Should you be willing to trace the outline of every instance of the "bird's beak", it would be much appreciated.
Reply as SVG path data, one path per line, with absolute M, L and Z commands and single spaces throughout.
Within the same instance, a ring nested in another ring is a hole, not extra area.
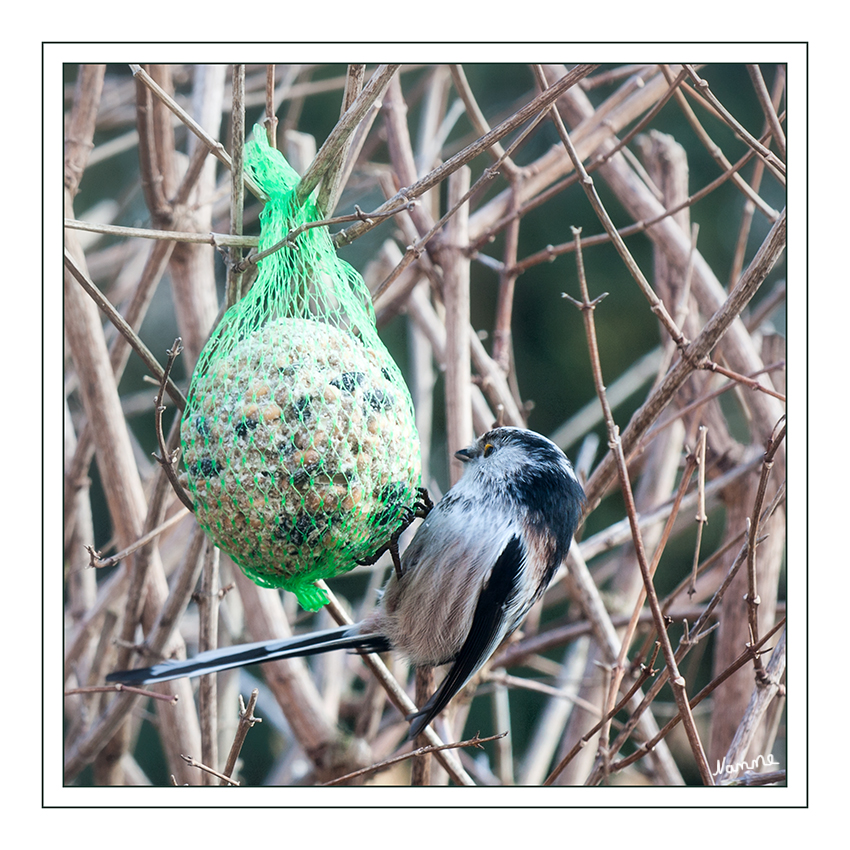
M 467 462 L 472 458 L 472 453 L 469 448 L 465 448 L 455 452 L 455 457 L 462 462 Z

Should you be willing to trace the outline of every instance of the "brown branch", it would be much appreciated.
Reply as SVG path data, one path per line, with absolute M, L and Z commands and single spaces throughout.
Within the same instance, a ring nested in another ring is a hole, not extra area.
M 220 551 L 208 540 L 206 547 L 199 592 L 194 597 L 198 608 L 199 622 L 198 652 L 203 652 L 214 649 L 218 646 L 218 616 L 220 596 L 219 573 Z M 201 732 L 202 759 L 209 764 L 218 764 L 218 701 L 217 674 L 201 676 L 198 689 L 198 709 Z
M 747 69 L 750 76 L 760 104 L 765 115 L 765 119 L 782 160 L 786 160 L 786 142 L 785 135 L 758 64 L 747 64 Z
M 399 202 L 419 197 L 427 191 L 440 183 L 451 173 L 469 162 L 529 119 L 544 110 L 560 95 L 594 70 L 598 65 L 585 65 L 576 66 L 554 84 L 484 136 L 477 139 L 443 164 L 410 186 L 402 189 L 385 203 L 381 210 L 395 205 Z M 361 223 L 341 232 L 335 236 L 334 241 L 339 246 L 349 244 L 370 229 L 372 225 Z
M 200 762 L 190 756 L 181 754 L 181 757 L 189 766 L 197 768 L 206 774 L 219 779 L 221 785 L 240 786 L 239 782 L 234 780 L 202 762 Z
M 228 247 L 235 246 L 243 248 L 257 247 L 258 242 L 258 236 L 234 236 L 229 234 L 213 233 L 206 234 L 187 231 L 179 231 L 143 228 L 129 227 L 65 218 L 63 223 L 66 228 L 77 230 L 121 237 L 203 244 L 207 244 L 217 247 Z
M 620 652 L 612 671 L 612 678 L 608 689 L 607 710 L 611 710 L 626 671 L 626 661 L 646 597 L 646 590 L 643 586 L 639 592 L 627 627 L 622 639 Z M 687 490 L 696 462 L 692 455 L 688 455 L 686 463 L 672 507 L 655 550 L 650 568 L 650 577 L 654 576 L 678 515 L 681 504 Z M 659 643 L 656 647 L 656 654 L 660 647 Z
M 113 567 L 180 521 L 187 515 L 187 511 L 181 508 L 174 515 L 154 529 L 141 537 L 128 547 L 104 559 L 92 546 L 85 546 L 90 556 L 90 567 L 99 569 Z
M 323 215 L 332 215 L 341 193 L 345 162 L 351 148 L 354 138 L 354 133 L 344 143 L 340 151 L 333 159 L 322 179 L 317 200 L 317 206 Z M 346 76 L 346 81 L 341 108 L 341 119 L 354 103 L 362 92 L 366 66 L 362 64 L 349 64 Z
M 785 625 L 785 618 L 781 619 L 757 644 L 749 646 L 740 654 L 738 658 L 693 697 L 689 703 L 689 708 L 693 709 L 711 694 L 720 685 L 763 650 L 764 645 L 771 638 Z M 636 752 L 611 765 L 610 769 L 612 773 L 621 770 L 642 758 L 656 746 L 681 720 L 681 714 L 677 713 L 659 732 L 656 736 L 639 747 Z
M 162 429 L 162 415 L 166 409 L 163 403 L 164 392 L 170 379 L 169 375 L 177 358 L 183 350 L 181 338 L 177 337 L 174 342 L 172 348 L 167 350 L 168 359 L 160 381 L 160 387 L 155 400 L 155 428 L 160 454 L 153 456 L 161 466 L 175 493 L 187 509 L 194 512 L 194 504 L 178 479 L 174 466 L 179 449 L 169 452 Z
M 463 204 L 467 203 L 481 188 L 499 174 L 498 167 L 502 159 L 510 156 L 532 131 L 544 118 L 546 113 L 541 112 L 530 123 L 494 165 L 486 168 L 476 182 L 464 193 L 432 227 L 413 244 L 409 245 L 402 259 L 391 273 L 376 289 L 373 294 L 374 299 L 380 296 L 399 275 L 415 260 L 419 258 L 430 241 L 457 212 Z M 413 190 L 402 189 L 395 197 L 408 192 L 412 194 Z
M 341 784 L 351 779 L 381 771 L 410 758 L 419 758 L 431 754 L 464 747 L 473 747 L 481 749 L 483 743 L 503 738 L 508 732 L 504 732 L 483 738 L 477 735 L 464 741 L 445 744 L 424 746 L 408 753 L 402 754 L 384 761 L 334 779 L 323 784 L 327 786 Z
M 652 656 L 647 663 L 640 663 L 640 675 L 631 686 L 628 691 L 616 705 L 612 706 L 592 728 L 586 732 L 551 772 L 542 785 L 546 786 L 552 785 L 556 779 L 578 753 L 593 737 L 608 722 L 627 705 L 647 680 L 655 675 L 659 671 L 652 669 L 660 648 L 660 643 L 656 642 Z
M 445 389 L 447 438 L 449 446 L 466 446 L 474 436 L 473 429 L 471 400 L 470 312 L 470 278 L 469 261 L 460 250 L 444 250 L 441 256 L 444 273 L 443 299 L 445 304 L 446 347 L 445 351 L 446 365 Z M 467 241 L 468 209 L 458 201 L 467 195 L 470 181 L 470 169 L 465 166 L 449 177 L 448 206 L 459 211 L 450 222 L 448 234 L 451 245 L 461 245 Z M 461 471 L 456 463 L 450 467 L 450 478 L 453 484 L 461 477 Z
M 758 535 L 762 510 L 769 476 L 773 466 L 775 456 L 785 437 L 786 425 L 784 419 L 776 425 L 766 448 L 748 535 L 747 548 L 747 564 L 748 582 L 747 599 L 748 621 L 751 644 L 757 643 L 759 638 L 758 615 L 759 598 L 757 584 L 756 557 Z M 756 678 L 758 682 L 763 682 L 765 678 L 764 667 L 758 654 L 754 660 Z
M 147 87 L 156 98 L 160 101 L 180 119 L 184 125 L 202 141 L 213 155 L 229 169 L 233 167 L 232 161 L 222 143 L 212 137 L 169 95 L 156 83 L 146 71 L 136 64 L 129 65 L 135 78 Z M 261 201 L 268 200 L 265 194 L 249 175 L 245 173 L 244 178 L 245 186 Z
M 113 685 L 93 686 L 66 689 L 63 694 L 66 696 L 81 694 L 100 693 L 108 693 L 123 692 L 148 697 L 168 703 L 175 704 L 179 701 L 178 695 L 171 695 L 153 691 L 128 685 L 121 683 L 117 683 Z
M 574 184 L 579 180 L 579 174 L 573 174 L 549 187 L 515 209 L 511 209 L 493 225 L 475 239 L 466 250 L 473 255 L 514 219 L 523 216 Z M 632 139 L 645 128 L 672 96 L 687 74 L 683 70 L 677 79 L 672 81 L 664 94 L 641 120 L 621 139 L 605 152 L 596 154 L 586 165 L 586 171 L 590 174 L 602 167 L 616 154 L 623 150 Z M 609 241 L 608 233 L 595 237 L 584 238 L 585 247 L 592 244 L 592 240 Z M 519 275 L 525 268 L 524 264 L 517 264 L 515 271 Z M 623 237 L 627 235 L 628 227 L 618 230 Z M 573 243 L 567 243 L 560 249 L 567 249 Z M 558 251 L 550 246 L 547 250 Z M 677 210 L 673 210 L 669 214 L 674 214 Z
M 738 278 L 743 268 L 749 237 L 756 208 L 756 202 L 749 197 L 745 203 L 740 224 L 737 242 L 730 271 L 729 280 L 731 286 Z M 775 77 L 772 98 L 772 105 L 774 110 L 778 109 L 785 84 L 784 66 L 779 66 Z M 750 182 L 753 193 L 758 194 L 766 166 L 763 159 L 757 157 Z M 766 134 L 768 126 L 766 126 L 761 140 L 768 141 Z
M 316 221 L 306 222 L 287 232 L 283 239 L 263 251 L 251 255 L 233 267 L 242 272 L 251 265 L 255 265 L 272 254 L 286 247 L 297 248 L 296 238 L 301 234 L 309 229 L 353 221 L 362 221 L 372 223 L 378 222 L 410 210 L 416 205 L 416 201 L 410 201 L 397 207 L 381 212 L 364 213 L 360 208 L 355 205 L 355 212 Z M 255 237 L 253 244 L 257 244 Z M 219 244 L 228 244 L 223 241 Z
M 745 543 L 713 596 L 689 631 L 693 635 L 700 635 L 734 579 L 746 559 L 747 547 Z M 640 704 L 627 720 L 611 748 L 611 752 L 618 752 L 634 729 L 643 713 L 667 681 L 669 670 L 664 669 L 656 679 Z M 695 639 L 686 635 L 681 638 L 676 654 L 676 661 L 680 663 L 695 643 Z M 763 522 L 767 519 L 781 502 L 779 493 L 764 513 Z M 589 778 L 589 784 L 594 784 L 595 774 Z M 739 668 L 735 666 L 735 670 L 728 671 L 727 677 Z
M 171 641 L 175 625 L 184 610 L 200 572 L 200 558 L 206 538 L 201 529 L 196 527 L 192 545 L 177 574 L 172 580 L 170 592 L 157 621 L 146 641 L 146 649 L 153 657 L 160 658 L 165 645 Z M 67 782 L 77 774 L 107 742 L 136 703 L 134 694 L 120 692 L 82 739 L 77 741 L 66 756 L 64 769 Z M 192 705 L 191 692 L 188 688 L 188 706 Z M 179 691 L 182 683 L 177 681 L 176 686 Z M 186 736 L 187 741 L 192 736 Z
M 675 656 L 667 634 L 663 615 L 653 583 L 650 567 L 646 557 L 629 478 L 622 442 L 607 401 L 599 356 L 593 312 L 599 300 L 590 301 L 582 259 L 579 229 L 573 228 L 577 242 L 576 251 L 579 279 L 582 296 L 581 308 L 588 340 L 594 382 L 605 416 L 609 442 L 618 472 L 623 497 L 625 501 L 636 554 L 653 618 L 660 642 L 675 699 L 683 719 L 689 743 L 704 784 L 712 784 L 711 775 L 707 760 L 688 702 L 684 678 L 679 672 Z
M 84 64 L 80 66 L 74 94 L 74 105 L 69 117 L 64 143 L 64 184 L 69 200 L 73 200 L 79 189 L 80 181 L 87 165 L 93 146 L 93 135 L 102 93 L 106 64 Z
M 479 137 L 485 136 L 491 129 L 473 94 L 462 65 L 452 64 L 449 68 L 454 85 L 462 101 L 469 119 Z M 518 176 L 521 170 L 510 158 L 505 156 L 504 148 L 497 142 L 492 145 L 488 152 L 495 162 L 500 162 L 509 178 L 513 179 Z
M 257 723 L 262 723 L 262 718 L 256 717 L 254 713 L 259 695 L 259 689 L 253 688 L 249 702 L 246 708 L 242 695 L 239 695 L 240 711 L 237 729 L 223 772 L 226 777 L 231 777 L 235 768 L 240 753 L 249 730 Z M 223 778 L 219 785 L 227 784 Z
M 784 250 L 786 237 L 786 216 L 785 211 L 766 237 L 753 261 L 723 304 L 708 321 L 677 363 L 672 367 L 644 404 L 635 412 L 622 436 L 623 451 L 629 455 L 635 450 L 639 442 L 703 358 L 716 345 L 756 292 Z M 593 509 L 616 474 L 616 460 L 609 454 L 599 465 L 587 483 L 585 490 L 588 498 L 587 511 Z
M 738 173 L 756 154 L 750 150 L 734 164 L 713 180 L 681 202 L 651 217 L 620 228 L 616 232 L 621 237 L 626 237 L 647 231 L 653 226 L 695 204 Z M 550 245 L 518 262 L 514 270 L 518 275 L 538 264 L 549 262 L 562 255 L 575 250 L 573 241 L 554 246 Z M 582 240 L 583 247 L 597 246 L 613 241 L 612 235 L 606 232 L 587 237 Z M 774 221 L 779 217 L 779 213 L 772 211 L 775 215 L 767 216 Z M 523 207 L 522 212 L 527 211 L 530 204 Z M 577 177 L 568 179 L 574 183 Z M 504 224 L 504 220 L 498 223 Z
M 240 237 L 243 233 L 244 190 L 246 173 L 244 167 L 245 119 L 245 65 L 234 63 L 232 71 L 232 85 L 231 140 L 232 148 L 230 230 L 232 236 Z M 226 287 L 225 308 L 229 308 L 241 300 L 243 279 L 242 258 L 242 248 L 237 245 L 230 248 Z
M 783 629 L 782 633 L 777 643 L 771 650 L 771 658 L 761 678 L 757 681 L 745 713 L 739 724 L 732 741 L 723 759 L 727 776 L 739 769 L 751 746 L 754 738 L 771 703 L 777 695 L 785 696 L 785 688 L 782 682 L 786 660 L 786 644 L 787 630 Z M 757 653 L 754 660 L 760 659 L 761 653 Z M 718 777 L 718 784 L 726 784 L 722 780 Z M 719 766 L 717 773 L 721 772 Z
M 379 66 L 351 106 L 339 120 L 321 147 L 313 161 L 301 179 L 296 189 L 296 195 L 302 204 L 333 165 L 339 155 L 344 151 L 359 123 L 372 105 L 382 94 L 401 65 L 388 64 Z
M 770 388 L 766 387 L 758 382 L 754 378 L 742 375 L 734 371 L 722 366 L 706 357 L 700 364 L 700 368 L 705 370 L 719 373 L 730 378 L 735 382 L 743 384 L 753 390 L 759 391 L 785 402 L 786 396 Z
M 729 161 L 702 125 L 686 98 L 685 93 L 701 101 L 711 111 L 711 109 L 694 89 L 683 85 L 676 93 L 677 103 L 684 116 L 702 144 L 721 169 L 728 170 L 730 166 Z M 746 182 L 739 174 L 735 173 L 732 177 L 732 182 L 744 195 L 748 201 L 756 205 L 771 221 L 775 221 L 776 213 L 760 196 L 757 191 Z M 671 72 L 666 65 L 661 64 L 661 69 L 667 79 L 671 78 Z M 757 153 L 753 148 L 749 148 L 745 156 L 747 161 Z M 763 144 L 769 139 L 770 135 L 767 131 L 759 141 Z M 759 158 L 762 163 L 765 161 Z
M 688 342 L 668 312 L 663 302 L 654 291 L 627 248 L 603 205 L 594 185 L 593 180 L 587 172 L 572 142 L 558 111 L 555 107 L 550 107 L 550 114 L 560 137 L 579 177 L 581 185 L 598 217 L 611 238 L 618 253 L 642 292 L 649 302 L 653 311 L 679 348 L 684 348 Z M 545 75 L 541 66 L 534 66 L 539 85 L 545 90 L 547 84 Z
M 415 672 L 415 700 L 418 705 L 424 705 L 433 693 L 435 679 L 434 668 L 428 667 L 418 667 Z M 428 787 L 431 783 L 431 765 L 432 761 L 428 753 L 414 761 L 411 770 L 411 786 L 418 787 Z M 421 748 L 428 748 L 426 738 L 421 734 L 416 738 Z
M 716 97 L 710 89 L 707 81 L 699 76 L 692 65 L 685 64 L 684 66 L 688 71 L 698 90 L 711 104 L 723 119 L 738 135 L 741 139 L 761 156 L 769 166 L 783 177 L 786 173 L 786 166 L 777 156 L 749 133 L 731 114 Z
M 706 426 L 699 426 L 699 441 L 697 451 L 695 456 L 698 470 L 698 491 L 699 497 L 696 517 L 697 527 L 697 532 L 690 585 L 687 592 L 690 598 L 696 591 L 696 581 L 698 569 L 700 549 L 704 525 L 708 522 L 705 506 L 705 487 L 707 431 Z
M 493 349 L 492 358 L 505 375 L 509 373 L 511 361 L 511 324 L 515 287 L 517 275 L 513 270 L 516 264 L 519 239 L 520 221 L 519 216 L 512 218 L 505 231 L 504 259 L 499 275 L 499 288 L 496 303 L 496 313 L 493 332 Z M 512 190 L 510 210 L 514 211 L 518 204 L 517 176 L 508 172 Z
M 266 69 L 266 85 L 265 116 L 262 123 L 266 126 L 267 137 L 270 147 L 277 149 L 277 133 L 278 121 L 274 105 L 275 91 L 275 64 L 267 64 Z
M 644 436 L 641 445 L 649 443 L 662 431 L 678 420 L 723 394 L 736 386 L 739 382 L 734 380 L 730 380 L 716 389 L 706 393 L 688 404 L 680 408 L 668 418 L 656 425 Z M 761 374 L 767 374 L 773 371 L 785 369 L 785 361 L 780 361 L 766 366 L 748 376 L 744 376 L 746 381 L 754 378 Z
M 115 308 L 80 268 L 66 248 L 64 254 L 64 262 L 67 269 L 117 329 L 127 340 L 140 357 L 154 377 L 159 381 L 163 381 L 164 370 L 147 347 Z M 186 407 L 186 400 L 182 393 L 166 374 L 166 389 L 181 411 Z

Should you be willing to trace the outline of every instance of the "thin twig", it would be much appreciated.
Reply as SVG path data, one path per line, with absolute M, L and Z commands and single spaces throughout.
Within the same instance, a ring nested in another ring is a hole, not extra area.
M 692 402 L 676 410 L 676 412 L 668 418 L 654 426 L 643 438 L 641 445 L 649 443 L 661 432 L 677 421 L 738 385 L 739 381 L 731 380 L 717 388 L 700 396 Z M 766 374 L 778 370 L 784 370 L 786 363 L 782 361 L 773 364 L 769 364 L 748 376 L 744 376 L 744 384 L 761 374 Z
M 332 215 L 338 201 L 342 188 L 342 181 L 344 165 L 353 141 L 353 135 L 346 140 L 338 154 L 334 157 L 322 179 L 317 200 L 317 206 L 323 215 Z M 341 109 L 341 118 L 354 103 L 361 93 L 365 76 L 365 64 L 350 64 L 348 68 L 345 87 Z
M 235 769 L 238 758 L 247 736 L 248 731 L 257 723 L 262 723 L 262 718 L 256 717 L 254 713 L 259 695 L 259 689 L 253 688 L 247 708 L 240 693 L 239 697 L 240 709 L 238 726 L 223 772 L 226 777 L 231 777 Z M 226 784 L 222 778 L 221 785 Z
M 747 546 L 745 542 L 722 582 L 690 630 L 693 635 L 700 635 L 704 632 L 706 624 L 721 601 L 746 558 Z M 670 671 L 665 668 L 655 680 L 639 706 L 627 720 L 611 748 L 612 753 L 619 751 L 635 727 L 643 713 L 667 681 Z M 695 639 L 683 636 L 676 651 L 676 659 L 679 663 L 688 654 Z M 780 494 L 778 494 L 765 512 L 765 518 L 770 515 L 781 502 Z M 588 782 L 593 783 L 594 775 Z M 733 669 L 725 675 L 731 675 Z M 745 661 L 751 656 L 747 655 Z
M 552 771 L 544 782 L 544 786 L 552 785 L 556 779 L 578 753 L 593 737 L 609 721 L 626 706 L 647 680 L 655 675 L 659 671 L 652 669 L 661 645 L 657 641 L 652 656 L 647 663 L 641 663 L 640 668 L 641 672 L 628 691 L 616 705 L 612 706 L 600 720 L 589 730 L 579 740 Z
M 266 69 L 266 103 L 265 116 L 262 123 L 266 126 L 267 137 L 270 147 L 277 148 L 277 131 L 278 121 L 274 105 L 275 91 L 275 64 L 267 64 Z
M 702 100 L 692 87 L 682 86 L 676 92 L 677 103 L 681 111 L 707 151 L 718 164 L 721 169 L 728 170 L 730 163 L 720 148 L 711 138 L 701 123 L 687 100 L 685 93 Z M 767 215 L 771 221 L 775 221 L 776 214 L 765 200 L 737 173 L 732 176 L 732 183 L 743 193 L 747 200 L 755 204 L 763 214 Z M 665 76 L 669 81 L 672 75 L 671 70 L 662 63 L 661 68 Z M 753 148 L 749 148 L 746 154 L 747 160 L 757 154 Z M 760 143 L 764 144 L 770 137 L 769 130 L 760 138 Z
M 470 254 L 475 254 L 515 217 L 522 217 L 572 185 L 579 180 L 579 174 L 575 173 L 559 181 L 524 203 L 518 209 L 508 211 L 500 220 L 477 237 L 467 250 Z M 586 165 L 586 171 L 591 174 L 602 167 L 614 156 L 626 147 L 631 140 L 644 129 L 673 95 L 687 74 L 683 70 L 675 80 L 670 81 L 668 89 L 649 111 L 630 131 L 607 150 L 594 156 Z M 597 237 L 584 238 L 585 247 L 592 244 L 592 240 L 597 238 L 608 241 L 610 238 L 607 233 Z M 625 227 L 619 231 L 622 236 L 629 235 Z M 523 266 L 517 265 L 517 273 L 523 270 Z M 679 209 L 668 212 L 672 216 Z M 695 195 L 689 202 L 697 200 Z M 755 155 L 751 150 L 749 156 Z M 775 213 L 772 220 L 779 214 Z M 573 243 L 566 243 L 565 247 Z
M 749 197 L 745 203 L 740 224 L 738 238 L 732 262 L 729 277 L 730 285 L 734 284 L 740 275 L 743 268 L 749 237 L 756 208 L 756 202 Z M 778 66 L 775 78 L 772 99 L 772 105 L 774 110 L 778 109 L 785 85 L 785 77 L 783 66 Z M 755 193 L 759 192 L 765 169 L 764 159 L 757 158 L 754 166 L 750 184 Z M 769 142 L 766 136 L 769 125 L 766 120 L 762 139 Z
M 212 233 L 205 234 L 188 231 L 179 231 L 129 227 L 65 218 L 64 226 L 70 229 L 128 238 L 138 238 L 154 240 L 204 244 L 209 244 L 216 247 L 222 246 L 227 247 L 236 246 L 244 248 L 256 247 L 259 241 L 257 236 L 234 236 L 230 234 Z
M 229 169 L 233 167 L 232 161 L 221 142 L 212 137 L 169 95 L 137 64 L 129 64 L 136 79 L 140 81 L 186 125 L 207 147 L 213 155 Z M 267 196 L 249 175 L 245 173 L 244 178 L 245 185 L 260 201 L 267 201 Z
M 378 286 L 373 294 L 375 298 L 379 297 L 400 274 L 415 260 L 419 258 L 428 244 L 447 222 L 455 215 L 462 205 L 467 203 L 476 193 L 499 174 L 498 170 L 501 160 L 513 153 L 532 131 L 545 117 L 545 111 L 538 114 L 519 135 L 494 165 L 485 168 L 482 174 L 453 205 L 449 205 L 447 212 L 423 235 L 413 244 L 409 245 L 401 261 L 385 280 Z M 409 197 L 413 197 L 414 187 L 409 190 L 401 190 L 396 197 L 404 193 L 409 193 Z
M 746 66 L 767 122 L 778 150 L 779 155 L 783 161 L 787 159 L 786 152 L 786 139 L 770 95 L 758 64 L 750 64 Z
M 486 135 L 491 129 L 473 94 L 462 65 L 452 64 L 449 68 L 455 87 L 464 105 L 468 117 L 479 137 Z M 488 151 L 495 162 L 500 162 L 510 180 L 519 174 L 520 170 L 510 158 L 504 155 L 504 148 L 496 141 Z
M 299 202 L 303 203 L 322 179 L 349 142 L 357 126 L 373 103 L 382 95 L 400 65 L 387 64 L 379 66 L 352 105 L 339 120 L 321 147 L 313 161 L 302 177 L 295 191 Z
M 720 175 L 683 201 L 649 218 L 644 219 L 618 229 L 617 233 L 623 238 L 647 231 L 653 226 L 686 208 L 691 206 L 712 192 L 725 182 L 736 175 L 740 169 L 757 155 L 750 149 L 734 164 L 730 166 Z M 549 245 L 542 250 L 528 256 L 519 262 L 514 270 L 518 275 L 535 265 L 546 262 L 550 262 L 559 256 L 574 251 L 574 243 L 570 241 L 555 246 Z M 613 241 L 612 235 L 608 232 L 585 237 L 582 241 L 583 247 L 597 246 Z M 766 214 L 770 220 L 775 222 L 781 214 L 769 208 Z M 487 240 L 482 236 L 471 246 L 470 250 Z M 523 207 L 519 214 L 525 213 L 534 202 L 530 202 Z M 508 221 L 506 217 L 498 222 L 497 227 L 503 226 Z M 578 178 L 572 177 L 567 179 L 574 183 Z M 487 236 L 491 236 L 493 231 L 488 231 Z
M 689 343 L 668 312 L 663 302 L 656 294 L 624 243 L 605 208 L 595 188 L 593 180 L 587 172 L 573 144 L 557 109 L 553 106 L 549 112 L 576 171 L 580 176 L 580 182 L 593 208 L 612 240 L 621 258 L 650 304 L 653 310 L 678 348 L 682 348 Z M 539 85 L 545 90 L 547 83 L 542 68 L 534 66 Z
M 410 210 L 415 205 L 417 201 L 409 201 L 394 208 L 380 212 L 365 213 L 355 205 L 355 212 L 321 220 L 306 222 L 287 232 L 283 239 L 263 251 L 250 255 L 234 267 L 242 272 L 251 265 L 255 265 L 272 254 L 286 247 L 293 248 L 297 245 L 296 241 L 297 237 L 307 230 L 319 227 L 325 227 L 341 223 L 356 221 L 377 222 Z
M 680 359 L 668 372 L 644 404 L 635 412 L 622 436 L 624 451 L 630 455 L 645 434 L 703 358 L 716 345 L 756 292 L 785 248 L 786 236 L 786 215 L 784 210 L 782 216 L 771 229 L 750 265 L 723 304 L 707 322 Z M 593 509 L 616 474 L 616 461 L 609 455 L 600 463 L 587 483 L 585 490 L 588 499 L 586 511 Z
M 738 658 L 693 697 L 689 703 L 689 708 L 693 709 L 711 694 L 720 685 L 763 650 L 764 644 L 786 624 L 784 617 L 756 644 L 745 648 Z M 682 719 L 681 713 L 677 713 L 659 732 L 654 738 L 646 742 L 634 753 L 611 765 L 610 769 L 612 773 L 621 770 L 642 758 L 656 746 Z
M 710 89 L 707 81 L 699 76 L 692 65 L 685 64 L 684 66 L 688 71 L 698 90 L 711 104 L 741 139 L 760 155 L 772 169 L 777 172 L 783 177 L 786 173 L 786 166 L 777 156 L 749 133 L 731 114 L 716 97 Z
M 75 695 L 79 694 L 124 692 L 152 698 L 164 702 L 172 704 L 176 704 L 179 699 L 178 695 L 161 693 L 120 683 L 101 686 L 91 686 L 67 689 L 63 692 L 65 696 Z
M 705 370 L 719 373 L 730 378 L 735 382 L 743 384 L 753 390 L 759 391 L 785 402 L 786 396 L 770 388 L 766 387 L 750 377 L 742 375 L 734 371 L 722 366 L 708 358 L 704 358 L 700 363 L 700 368 Z
M 723 760 L 726 775 L 729 776 L 739 770 L 741 765 L 752 745 L 757 732 L 773 699 L 779 695 L 784 697 L 785 689 L 782 683 L 786 661 L 786 644 L 787 630 L 783 629 L 782 633 L 777 643 L 771 650 L 771 658 L 761 678 L 757 681 L 745 713 L 737 729 Z M 720 778 L 720 766 L 718 766 L 718 784 L 724 784 Z M 754 657 L 759 658 L 760 652 Z
M 64 252 L 64 263 L 72 275 L 112 323 L 127 340 L 143 361 L 153 376 L 159 381 L 163 380 L 164 370 L 147 347 L 115 308 L 80 268 L 66 248 Z M 186 400 L 182 393 L 166 374 L 166 389 L 181 411 L 186 407 Z
M 181 507 L 174 515 L 154 529 L 141 537 L 128 547 L 104 559 L 92 546 L 85 546 L 90 556 L 90 568 L 106 568 L 115 566 L 130 555 L 173 526 L 187 515 L 187 509 Z
M 245 113 L 244 95 L 245 91 L 245 64 L 234 64 L 232 71 L 232 124 L 231 129 L 232 149 L 230 226 L 231 236 L 242 237 L 243 229 L 244 186 L 246 173 L 244 169 Z M 225 307 L 229 308 L 241 300 L 242 292 L 243 271 L 241 267 L 242 253 L 241 247 L 234 245 L 230 250 L 226 289 Z
M 473 159 L 532 117 L 544 110 L 561 94 L 594 70 L 598 65 L 582 64 L 574 67 L 562 78 L 484 136 L 479 138 L 454 156 L 409 187 L 403 188 L 393 197 L 388 200 L 380 209 L 392 207 L 400 201 L 405 201 L 419 197 L 433 187 L 440 184 L 448 175 Z M 361 223 L 338 233 L 334 239 L 337 246 L 349 244 L 355 239 L 361 236 L 374 225 Z
M 626 149 L 629 142 L 647 126 L 674 94 L 688 73 L 683 70 L 678 77 L 670 82 L 667 90 L 641 120 L 609 149 L 594 156 L 586 165 L 586 170 L 589 175 L 599 169 L 620 151 Z M 519 209 L 510 211 L 495 225 L 476 239 L 470 247 L 470 252 L 477 250 L 485 243 L 493 238 L 495 234 L 517 216 L 521 217 L 547 200 L 580 180 L 579 173 L 574 173 L 525 203 Z M 595 237 L 583 239 L 584 246 L 588 246 Z M 607 241 L 611 239 L 607 233 L 597 238 Z M 627 236 L 627 227 L 618 231 L 623 236 Z M 518 264 L 515 272 L 519 274 L 524 268 Z M 671 210 L 668 214 L 673 215 L 679 208 Z M 688 203 L 693 203 L 698 197 L 694 196 Z M 552 249 L 554 253 L 558 249 Z
M 654 587 L 649 565 L 647 561 L 632 493 L 622 442 L 607 401 L 598 350 L 593 312 L 600 300 L 590 301 L 581 254 L 580 230 L 573 228 L 577 242 L 576 253 L 582 297 L 581 308 L 587 335 L 594 381 L 605 415 L 610 447 L 615 460 L 623 497 L 625 501 L 639 567 L 669 674 L 675 699 L 682 715 L 689 743 L 704 784 L 712 784 L 711 775 L 706 756 L 688 704 L 684 677 L 679 672 L 674 653 L 666 631 L 663 614 Z
M 698 470 L 698 507 L 696 516 L 697 528 L 697 534 L 692 569 L 691 580 L 688 590 L 688 594 L 691 598 L 696 591 L 696 582 L 702 536 L 704 526 L 708 521 L 705 505 L 705 485 L 706 463 L 707 430 L 705 426 L 699 426 L 699 438 L 697 450 L 695 457 Z
M 607 710 L 611 710 L 626 670 L 626 659 L 636 630 L 646 597 L 646 587 L 641 587 L 629 622 L 623 637 L 619 655 L 613 667 L 611 682 L 608 689 Z M 678 515 L 681 504 L 687 490 L 696 462 L 692 455 L 687 456 L 686 463 L 672 507 L 655 550 L 650 568 L 650 577 L 654 576 Z M 656 645 L 656 654 L 660 646 Z
M 222 784 L 233 786 L 238 786 L 241 784 L 211 767 L 197 760 L 190 756 L 181 754 L 181 758 L 192 767 L 197 768 L 207 774 L 220 779 Z
M 760 526 L 760 519 L 770 473 L 773 467 L 775 456 L 785 437 L 786 425 L 784 417 L 775 427 L 766 447 L 752 517 L 750 521 L 747 545 L 747 563 L 748 587 L 746 596 L 750 637 L 750 643 L 757 643 L 759 638 L 758 615 L 758 607 L 761 601 L 758 594 L 756 562 L 757 543 Z M 758 655 L 753 659 L 757 681 L 763 681 L 765 676 L 763 665 Z
M 162 428 L 162 415 L 166 409 L 163 403 L 163 397 L 169 378 L 170 373 L 177 358 L 183 350 L 182 342 L 179 336 L 174 342 L 171 349 L 166 350 L 168 357 L 160 383 L 160 388 L 155 400 L 155 428 L 160 454 L 153 456 L 162 467 L 175 493 L 188 510 L 194 512 L 194 504 L 180 482 L 174 467 L 179 448 L 169 453 Z
M 334 779 L 323 784 L 327 786 L 341 784 L 352 779 L 384 770 L 398 763 L 411 758 L 419 758 L 431 754 L 464 747 L 473 747 L 481 749 L 483 743 L 503 738 L 508 732 L 503 732 L 498 734 L 482 738 L 477 735 L 472 738 L 460 742 L 436 745 L 427 745 L 384 761 Z

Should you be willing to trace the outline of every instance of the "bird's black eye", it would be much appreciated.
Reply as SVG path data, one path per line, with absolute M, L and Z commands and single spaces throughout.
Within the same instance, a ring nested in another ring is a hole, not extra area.
M 483 449 L 483 455 L 485 458 L 491 455 L 495 448 L 494 444 L 487 442 Z

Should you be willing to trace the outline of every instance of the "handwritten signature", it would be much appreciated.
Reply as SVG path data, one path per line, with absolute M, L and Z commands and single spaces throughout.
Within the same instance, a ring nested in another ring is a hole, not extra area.
M 775 767 L 780 764 L 774 760 L 773 754 L 768 754 L 767 756 L 759 755 L 750 762 L 743 761 L 732 764 L 727 764 L 725 756 L 722 761 L 717 760 L 717 766 L 716 770 L 712 775 L 717 776 L 723 773 L 730 775 L 738 774 L 747 771 L 754 771 L 761 767 L 771 766 Z

